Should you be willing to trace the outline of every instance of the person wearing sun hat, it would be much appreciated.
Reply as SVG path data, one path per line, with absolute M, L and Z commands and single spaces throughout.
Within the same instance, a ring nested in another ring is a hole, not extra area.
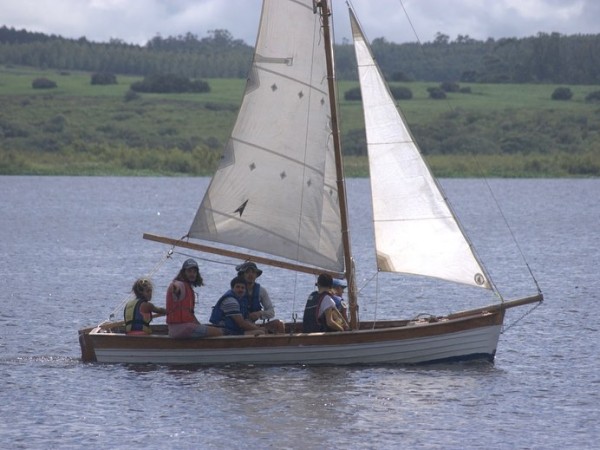
M 277 319 L 274 319 L 275 311 L 267 290 L 255 280 L 262 275 L 263 271 L 252 261 L 247 261 L 235 267 L 239 277 L 242 277 L 246 283 L 246 289 L 245 300 L 248 306 L 248 319 L 253 322 L 260 320 L 266 321 L 262 326 L 273 333 L 284 333 L 284 323 Z
M 178 274 L 167 289 L 166 299 L 168 332 L 170 337 L 175 338 L 201 338 L 206 337 L 219 336 L 223 334 L 221 329 L 216 327 L 201 324 L 196 317 L 194 312 L 196 297 L 194 287 L 199 287 L 203 285 L 203 279 L 200 273 L 198 263 L 192 258 L 185 260 Z

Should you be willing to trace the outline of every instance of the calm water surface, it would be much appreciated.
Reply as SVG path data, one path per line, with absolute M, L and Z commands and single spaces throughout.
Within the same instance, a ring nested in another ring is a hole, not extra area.
M 77 448 L 92 445 L 102 448 L 283 448 L 564 449 L 598 448 L 600 412 L 599 328 L 594 311 L 600 290 L 599 272 L 600 212 L 600 180 L 443 180 L 444 186 L 500 290 L 509 298 L 535 293 L 527 269 L 503 224 L 506 219 L 547 298 L 544 304 L 529 314 L 530 307 L 509 310 L 495 364 L 461 364 L 425 367 L 232 367 L 210 368 L 81 364 L 76 329 L 105 320 L 126 298 L 135 278 L 150 273 L 169 248 L 140 238 L 145 231 L 179 238 L 185 234 L 209 180 L 200 178 L 0 177 L 0 357 L 0 448 Z M 354 250 L 361 289 L 361 318 L 410 317 L 422 313 L 438 314 L 490 302 L 469 289 L 465 291 L 418 278 L 394 278 L 374 274 L 368 203 L 368 180 L 350 180 L 348 184 Z M 269 289 L 280 318 L 290 320 L 302 308 L 315 280 L 268 268 L 259 280 Z M 200 292 L 199 317 L 203 320 L 233 274 L 232 262 L 215 259 L 200 261 L 207 284 Z M 175 253 L 153 276 L 156 286 L 155 303 L 164 305 L 164 289 L 188 254 Z M 494 211 L 493 203 L 500 203 L 503 216 Z M 495 200 L 485 194 L 491 186 Z

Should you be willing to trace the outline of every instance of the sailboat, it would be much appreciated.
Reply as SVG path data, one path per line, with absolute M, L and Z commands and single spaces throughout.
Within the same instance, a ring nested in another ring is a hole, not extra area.
M 359 74 L 368 149 L 377 271 L 423 276 L 489 290 L 495 301 L 487 306 L 429 318 L 360 321 L 354 259 L 352 254 L 336 95 L 331 24 L 331 6 L 327 0 L 264 0 L 255 51 L 238 117 L 218 167 L 184 238 L 178 239 L 146 233 L 143 238 L 164 244 L 314 275 L 325 273 L 347 280 L 351 331 L 302 334 L 301 323 L 287 322 L 285 333 L 256 336 L 229 336 L 187 340 L 169 338 L 165 325 L 154 325 L 151 336 L 126 336 L 122 322 L 108 322 L 78 331 L 83 360 L 105 363 L 142 363 L 216 365 L 221 364 L 304 364 L 308 365 L 413 364 L 469 360 L 494 360 L 506 309 L 544 301 L 539 286 L 534 294 L 513 300 L 503 300 L 423 158 L 401 112 L 397 108 L 352 8 L 348 8 Z

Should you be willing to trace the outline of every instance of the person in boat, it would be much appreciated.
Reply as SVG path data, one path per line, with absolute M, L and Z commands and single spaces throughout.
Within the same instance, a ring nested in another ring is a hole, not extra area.
M 125 305 L 124 312 L 125 332 L 129 335 L 142 335 L 151 334 L 152 330 L 150 326 L 153 317 L 153 313 L 160 315 L 166 314 L 166 309 L 158 307 L 151 303 L 153 288 L 152 282 L 146 278 L 140 278 L 135 281 L 132 288 L 135 298 L 131 300 Z
M 241 335 L 245 334 L 256 335 L 266 334 L 268 330 L 255 324 L 249 318 L 249 313 L 245 297 L 246 291 L 246 282 L 244 277 L 237 276 L 230 281 L 230 288 L 217 302 L 213 308 L 209 321 L 214 325 L 220 328 L 224 335 Z
M 235 267 L 239 277 L 245 278 L 246 286 L 245 301 L 247 302 L 249 315 L 248 319 L 255 323 L 259 320 L 263 320 L 263 328 L 272 333 L 284 333 L 284 323 L 277 319 L 273 319 L 275 311 L 267 290 L 255 281 L 263 273 L 254 262 L 248 261 Z
M 203 285 L 203 279 L 200 273 L 198 264 L 195 260 L 190 258 L 184 262 L 178 274 L 168 287 L 166 297 L 166 304 L 167 320 L 169 336 L 173 338 L 198 338 L 220 336 L 223 334 L 220 328 L 202 324 L 197 319 L 194 312 L 196 295 L 193 287 L 199 287 Z
M 338 279 L 333 279 L 332 294 L 331 296 L 335 303 L 338 310 L 346 322 L 349 323 L 347 315 L 347 305 L 343 298 L 344 290 L 347 286 L 342 280 Z
M 303 317 L 303 333 L 339 331 L 348 331 L 349 327 L 338 310 L 334 301 L 330 293 L 333 286 L 333 280 L 331 276 L 327 274 L 320 274 L 316 284 L 317 290 L 311 293 L 307 300 Z

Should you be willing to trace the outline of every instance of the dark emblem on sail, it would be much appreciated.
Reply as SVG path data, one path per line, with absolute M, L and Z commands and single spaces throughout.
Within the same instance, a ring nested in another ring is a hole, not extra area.
M 474 280 L 476 284 L 481 286 L 481 285 L 485 284 L 485 278 L 482 274 L 478 273 L 474 276 Z
M 234 213 L 239 213 L 240 218 L 241 217 L 243 213 L 248 202 L 248 200 L 246 200 L 243 204 L 234 211 Z

